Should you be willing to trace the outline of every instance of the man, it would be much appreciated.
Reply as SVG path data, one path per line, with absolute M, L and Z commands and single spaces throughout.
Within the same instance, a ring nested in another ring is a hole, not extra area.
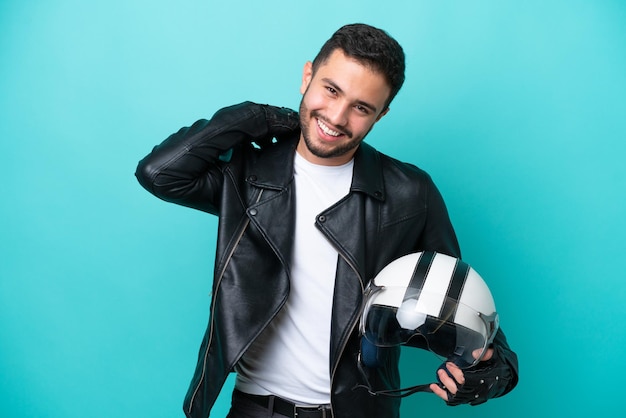
M 201 120 L 169 137 L 140 162 L 136 173 L 141 185 L 160 198 L 220 216 L 209 326 L 201 346 L 197 367 L 184 403 L 187 417 L 207 417 L 230 371 L 238 373 L 229 417 L 399 417 L 399 399 L 372 395 L 362 388 L 364 378 L 359 363 L 360 341 L 358 323 L 365 286 L 383 267 L 402 255 L 425 249 L 460 257 L 458 243 L 441 196 L 429 176 L 416 167 L 385 156 L 362 141 L 377 121 L 389 111 L 389 105 L 404 82 L 404 54 L 399 44 L 383 31 L 364 24 L 342 26 L 325 44 L 313 62 L 304 64 L 299 115 L 287 109 L 246 103 L 219 110 L 210 121 Z M 500 331 L 492 348 L 475 369 L 463 371 L 448 363 L 437 372 L 441 383 L 431 385 L 432 390 L 450 404 L 479 403 L 512 390 L 517 380 L 517 360 Z M 399 387 L 398 347 L 382 351 L 382 366 L 366 370 L 376 391 Z M 466 376 L 493 376 L 495 370 L 499 375 L 488 384 L 465 382 Z

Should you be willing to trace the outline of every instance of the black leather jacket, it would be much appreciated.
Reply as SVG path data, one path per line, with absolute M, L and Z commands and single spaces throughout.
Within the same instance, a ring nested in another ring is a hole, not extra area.
M 184 412 L 189 417 L 207 417 L 228 375 L 249 346 L 281 309 L 288 296 L 294 221 L 293 158 L 299 135 L 299 120 L 296 112 L 247 102 L 220 110 L 210 121 L 201 120 L 169 137 L 140 162 L 136 174 L 141 185 L 161 199 L 201 210 L 220 216 L 209 324 L 201 346 L 197 367 L 184 403 Z M 331 404 L 334 417 L 365 417 L 390 418 L 399 416 L 399 400 L 382 396 L 374 397 L 355 385 L 365 383 L 357 367 L 359 344 L 357 327 L 364 287 L 383 267 L 400 256 L 420 250 L 432 250 L 459 257 L 460 250 L 441 195 L 427 174 L 414 166 L 397 161 L 362 143 L 355 156 L 353 179 L 349 195 L 317 216 L 316 226 L 334 245 L 339 253 L 333 307 L 329 371 L 331 378 Z M 398 349 L 390 349 L 386 354 L 385 366 L 371 370 L 370 380 L 375 389 L 397 388 L 399 384 Z M 501 332 L 496 339 L 502 361 L 518 372 L 516 359 Z M 499 390 L 498 396 L 511 389 L 514 383 Z

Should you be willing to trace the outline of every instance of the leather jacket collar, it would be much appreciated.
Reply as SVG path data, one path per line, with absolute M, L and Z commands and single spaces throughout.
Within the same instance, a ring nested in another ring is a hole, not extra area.
M 296 152 L 297 140 L 283 141 L 268 152 L 262 154 L 251 169 L 254 174 L 249 176 L 247 180 L 250 184 L 259 187 L 278 190 L 284 190 L 292 180 L 293 174 L 293 158 L 287 158 L 288 154 Z M 355 161 L 351 191 L 356 191 L 364 193 L 378 200 L 383 201 L 385 197 L 385 188 L 383 183 L 382 168 L 379 155 L 374 148 L 363 142 L 357 150 L 354 157 Z

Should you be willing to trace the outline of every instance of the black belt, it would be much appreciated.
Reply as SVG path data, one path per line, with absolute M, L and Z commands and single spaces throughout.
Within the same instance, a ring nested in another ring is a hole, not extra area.
M 293 418 L 331 418 L 331 411 L 329 405 L 311 406 L 301 406 L 276 396 L 265 396 L 248 394 L 235 389 L 234 392 L 239 395 L 254 402 L 255 403 L 273 412 Z

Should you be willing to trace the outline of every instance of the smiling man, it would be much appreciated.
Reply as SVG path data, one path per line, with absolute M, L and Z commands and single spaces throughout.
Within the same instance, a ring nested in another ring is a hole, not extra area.
M 404 50 L 385 32 L 366 24 L 342 26 L 324 45 L 313 62 L 305 63 L 300 91 L 303 95 L 298 115 L 292 110 L 248 102 L 222 109 L 209 120 L 200 120 L 170 136 L 139 163 L 136 175 L 142 185 L 159 198 L 220 216 L 209 324 L 201 346 L 197 366 L 183 406 L 187 417 L 207 417 L 229 373 L 237 373 L 229 418 L 271 417 L 338 418 L 398 418 L 400 399 L 387 396 L 374 396 L 364 388 L 367 381 L 377 393 L 399 388 L 399 347 L 387 348 L 376 354 L 380 365 L 366 368 L 360 362 L 361 340 L 358 327 L 365 287 L 391 261 L 414 251 L 434 251 L 460 258 L 459 246 L 442 197 L 426 172 L 383 154 L 362 141 L 389 109 L 389 105 L 404 83 Z M 437 373 L 440 383 L 431 385 L 431 390 L 451 405 L 482 402 L 510 391 L 517 383 L 517 359 L 499 330 L 487 355 L 472 370 L 462 370 L 452 364 L 444 364 Z
M 304 67 L 302 85 L 300 90 L 303 95 L 300 107 L 300 114 L 302 134 L 297 152 L 312 163 L 323 165 L 339 165 L 350 161 L 359 145 L 376 122 L 388 112 L 387 102 L 391 93 L 391 89 L 384 75 L 371 68 L 366 67 L 354 58 L 348 56 L 340 49 L 335 49 L 324 61 L 315 63 L 307 62 Z

